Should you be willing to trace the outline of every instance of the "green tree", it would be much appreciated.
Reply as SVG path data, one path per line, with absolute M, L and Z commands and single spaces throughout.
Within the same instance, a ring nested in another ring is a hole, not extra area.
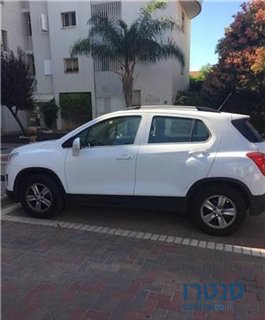
M 26 131 L 23 125 L 18 116 L 18 110 L 31 110 L 34 106 L 34 97 L 33 99 L 34 88 L 33 88 L 35 80 L 31 77 L 30 66 L 27 64 L 25 52 L 18 48 L 17 51 L 17 55 L 15 55 L 13 51 L 6 53 L 1 50 L 1 105 L 5 106 L 8 108 L 24 134 L 26 137 Z
M 239 100 L 245 100 L 247 94 L 252 98 L 247 102 L 252 105 L 251 110 L 256 109 L 256 101 L 264 100 L 260 105 L 264 105 L 265 89 L 265 6 L 264 0 L 252 0 L 241 5 L 242 10 L 234 16 L 234 20 L 226 31 L 225 36 L 219 40 L 216 51 L 219 56 L 218 62 L 207 75 L 203 88 L 207 93 L 216 95 L 225 96 L 230 92 L 238 96 L 244 96 L 244 99 Z
M 100 15 L 92 16 L 89 22 L 90 26 L 88 38 L 76 41 L 71 50 L 72 55 L 90 55 L 96 58 L 105 58 L 118 62 L 119 70 L 114 70 L 121 78 L 123 91 L 126 107 L 130 107 L 132 104 L 133 76 L 136 63 L 152 64 L 164 59 L 175 58 L 184 66 L 184 56 L 177 44 L 172 41 L 163 42 L 161 37 L 165 31 L 171 31 L 174 26 L 174 22 L 166 17 L 156 18 L 152 15 L 157 11 L 166 7 L 166 1 L 154 0 L 145 5 L 141 10 L 138 18 L 129 26 L 122 20 L 117 21 Z

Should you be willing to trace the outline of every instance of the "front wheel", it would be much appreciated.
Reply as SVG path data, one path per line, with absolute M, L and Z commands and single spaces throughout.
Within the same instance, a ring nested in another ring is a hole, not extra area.
M 222 236 L 230 234 L 236 231 L 242 223 L 246 215 L 247 210 L 245 202 L 241 194 L 235 189 L 227 185 L 223 185 L 205 189 L 200 191 L 199 191 L 195 198 L 193 205 L 193 214 L 195 223 L 200 229 L 209 234 Z
M 23 207 L 27 212 L 31 216 L 38 218 L 49 218 L 54 215 L 58 213 L 62 210 L 64 202 L 62 194 L 56 182 L 51 177 L 40 174 L 36 174 L 29 177 L 22 186 L 20 194 L 20 200 Z

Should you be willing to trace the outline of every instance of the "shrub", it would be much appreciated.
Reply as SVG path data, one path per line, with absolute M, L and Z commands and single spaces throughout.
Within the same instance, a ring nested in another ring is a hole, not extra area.
M 44 120 L 45 124 L 49 129 L 54 127 L 55 126 L 55 122 L 57 118 L 57 115 L 59 108 L 56 103 L 54 98 L 48 102 L 41 105 L 40 108 L 43 113 L 44 117 Z
M 90 93 L 83 92 L 85 93 L 60 93 L 60 102 L 61 114 L 62 118 L 68 121 L 71 121 L 78 125 L 82 124 L 92 119 L 91 93 L 90 95 Z

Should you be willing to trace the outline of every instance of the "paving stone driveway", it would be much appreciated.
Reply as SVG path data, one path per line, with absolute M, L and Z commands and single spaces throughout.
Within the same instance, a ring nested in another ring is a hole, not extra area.
M 265 295 L 264 258 L 240 254 L 163 242 L 104 234 L 75 229 L 6 221 L 2 221 L 2 320 L 71 320 L 124 319 L 139 320 L 148 319 L 157 320 L 214 319 L 263 320 L 265 312 Z M 163 214 L 156 216 L 143 212 L 140 218 L 132 212 L 121 216 L 121 211 L 107 210 L 101 209 L 101 214 L 86 216 L 86 222 L 112 226 L 155 232 L 159 229 L 169 235 L 173 234 L 172 222 L 181 224 L 178 230 L 182 236 L 189 234 L 209 240 L 208 236 L 201 235 L 184 219 L 175 220 L 171 215 Z M 232 301 L 229 295 L 227 301 L 218 300 L 218 296 L 213 300 L 198 300 L 197 290 L 190 290 L 188 300 L 184 300 L 183 284 L 215 284 L 219 285 L 242 284 L 244 288 L 244 295 L 239 299 Z M 245 229 L 229 239 L 221 238 L 227 242 L 254 245 L 260 245 L 262 241 L 251 228 L 256 220 L 251 220 L 245 227 L 256 240 L 248 242 L 243 235 L 248 232 Z M 88 210 L 80 208 L 76 213 L 70 207 L 60 219 L 64 221 L 84 222 L 84 214 Z M 205 304 L 212 306 L 223 305 L 224 311 L 205 310 Z M 23 217 L 23 211 L 19 208 L 12 216 Z M 256 233 L 264 231 L 264 225 L 257 227 Z M 176 225 L 173 232 L 176 236 Z

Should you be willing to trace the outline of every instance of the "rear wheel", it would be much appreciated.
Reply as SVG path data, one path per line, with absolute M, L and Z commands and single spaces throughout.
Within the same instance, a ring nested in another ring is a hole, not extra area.
M 247 210 L 245 202 L 241 194 L 235 188 L 225 185 L 216 186 L 199 191 L 195 198 L 193 205 L 193 214 L 196 225 L 205 232 L 214 235 L 225 235 L 230 234 L 237 230 L 242 223 L 246 215 Z
M 23 207 L 31 216 L 39 218 L 48 218 L 58 213 L 62 210 L 64 203 L 62 193 L 56 182 L 51 177 L 40 174 L 30 176 L 23 184 L 20 194 L 20 200 Z

